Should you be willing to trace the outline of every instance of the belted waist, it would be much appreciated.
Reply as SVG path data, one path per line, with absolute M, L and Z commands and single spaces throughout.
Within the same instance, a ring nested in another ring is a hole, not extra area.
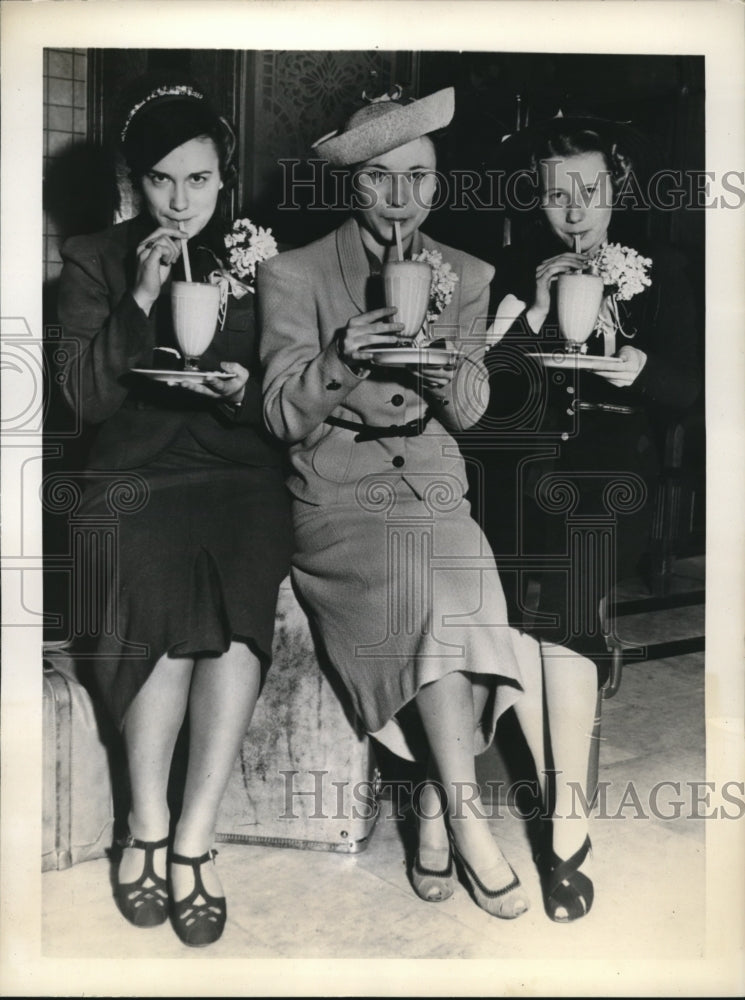
M 354 441 L 363 442 L 388 438 L 417 436 L 421 434 L 431 418 L 431 413 L 428 408 L 424 414 L 404 424 L 384 426 L 367 425 L 360 422 L 349 421 L 333 416 L 328 417 L 325 422 L 330 425 L 357 432 Z
M 641 407 L 630 406 L 623 404 L 615 404 L 599 402 L 593 402 L 581 400 L 575 400 L 572 405 L 575 410 L 594 411 L 599 411 L 611 413 L 627 414 L 628 415 L 642 412 Z

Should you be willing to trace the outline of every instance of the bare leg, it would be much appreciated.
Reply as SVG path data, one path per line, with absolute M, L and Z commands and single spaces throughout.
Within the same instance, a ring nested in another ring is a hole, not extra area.
M 450 826 L 457 848 L 487 889 L 495 891 L 507 886 L 513 879 L 513 874 L 491 834 L 485 816 L 476 779 L 474 757 L 474 728 L 475 724 L 474 691 L 471 681 L 465 674 L 456 672 L 424 687 L 418 692 L 416 700 L 433 758 L 447 797 Z
M 130 833 L 139 840 L 157 841 L 167 836 L 169 831 L 169 815 L 167 801 L 167 788 L 175 743 L 184 720 L 194 662 L 189 659 L 173 659 L 164 654 L 157 662 L 146 682 L 136 696 L 126 714 L 124 730 L 132 799 L 128 821 Z M 119 870 L 119 880 L 127 884 L 138 878 L 143 869 L 143 851 L 134 849 L 124 849 Z M 165 878 L 165 848 L 155 851 L 154 866 L 158 874 Z
M 434 763 L 430 761 L 427 776 L 427 781 L 422 788 L 417 807 L 418 835 L 418 849 L 421 866 L 432 871 L 444 871 L 448 866 L 450 847 L 445 819 L 446 805 Z
M 182 812 L 175 831 L 174 852 L 193 857 L 203 855 L 212 845 L 218 809 L 243 738 L 249 725 L 259 693 L 261 671 L 259 661 L 244 643 L 233 642 L 227 652 L 220 657 L 199 659 L 195 665 L 189 702 L 190 732 L 189 756 Z M 173 864 L 171 872 L 175 900 L 180 900 L 192 891 L 194 884 L 193 873 L 189 867 Z M 204 865 L 201 870 L 206 890 L 213 895 L 222 896 L 222 888 L 214 865 Z
M 524 692 L 514 705 L 515 713 L 531 753 L 543 801 L 547 799 L 546 761 L 544 739 L 544 686 L 541 647 L 538 641 L 526 633 L 522 634 L 515 632 L 513 636 L 513 643 L 523 680 Z
M 593 662 L 563 647 L 543 643 L 544 675 L 547 716 L 556 780 L 553 826 L 553 850 L 563 859 L 569 858 L 582 844 L 587 834 L 588 823 L 575 789 L 580 788 L 586 793 L 586 781 L 597 694 L 597 671 Z
M 446 868 L 449 849 L 449 842 L 445 816 L 447 809 L 447 802 L 443 798 L 443 790 L 440 775 L 431 757 L 428 766 L 428 783 L 423 787 L 419 805 L 419 851 L 422 865 L 433 870 L 442 870 Z M 474 678 L 471 682 L 474 724 L 481 718 L 491 691 L 489 685 Z

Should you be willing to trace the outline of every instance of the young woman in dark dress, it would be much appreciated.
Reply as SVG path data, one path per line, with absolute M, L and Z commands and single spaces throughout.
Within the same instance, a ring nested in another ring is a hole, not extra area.
M 85 422 L 99 426 L 89 458 L 85 514 L 107 513 L 106 491 L 113 479 L 129 482 L 139 498 L 118 522 L 118 564 L 100 604 L 113 628 L 78 649 L 91 659 L 101 696 L 124 732 L 132 800 L 115 893 L 121 912 L 136 926 L 155 926 L 171 916 L 177 934 L 188 945 L 208 945 L 222 934 L 227 910 L 211 847 L 218 807 L 270 661 L 277 590 L 290 565 L 291 531 L 281 455 L 263 429 L 253 296 L 228 297 L 225 319 L 199 364 L 203 370 L 229 372 L 230 379 L 209 378 L 192 392 L 176 370 L 170 385 L 130 371 L 161 367 L 176 347 L 170 312 L 170 282 L 185 277 L 181 238 L 186 234 L 192 281 L 204 281 L 226 255 L 218 203 L 234 172 L 231 162 L 236 137 L 199 91 L 182 81 L 147 91 L 131 109 L 122 130 L 122 151 L 144 202 L 141 215 L 99 233 L 69 240 L 64 246 L 59 311 L 66 335 L 79 343 L 68 364 L 66 395 Z M 176 739 L 187 715 L 189 723 L 188 759 L 181 813 L 173 824 L 166 795 Z
M 549 817 L 539 855 L 546 911 L 553 920 L 568 922 L 586 914 L 593 903 L 587 818 L 578 804 L 576 789 L 585 787 L 598 688 L 607 680 L 610 662 L 599 605 L 615 582 L 634 573 L 647 547 L 658 467 L 650 418 L 655 409 L 683 409 L 693 403 L 700 386 L 695 309 L 682 257 L 665 246 L 645 248 L 650 284 L 617 288 L 607 283 L 597 329 L 587 343 L 586 355 L 619 358 L 611 370 L 592 370 L 586 357 L 557 369 L 544 363 L 563 348 L 556 309 L 556 278 L 587 267 L 589 260 L 613 239 L 617 194 L 632 165 L 623 143 L 628 131 L 597 119 L 558 119 L 518 134 L 523 166 L 535 172 L 540 203 L 531 237 L 505 251 L 497 267 L 497 320 L 492 332 L 498 344 L 489 355 L 494 408 L 480 430 L 496 443 L 492 452 L 482 442 L 476 455 L 483 472 L 483 526 L 501 568 L 513 624 L 523 630 L 516 644 L 526 691 L 514 707 L 541 776 L 549 760 L 555 779 L 543 791 Z M 539 604 L 531 609 L 524 585 L 530 574 L 540 582 Z

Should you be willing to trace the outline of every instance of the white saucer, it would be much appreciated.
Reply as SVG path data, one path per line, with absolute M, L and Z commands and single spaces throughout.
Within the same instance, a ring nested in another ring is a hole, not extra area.
M 400 367 L 430 365 L 441 366 L 454 363 L 458 356 L 458 351 L 450 349 L 419 347 L 399 347 L 397 348 L 373 348 L 359 353 L 364 357 L 370 359 L 374 365 L 386 367 Z
M 550 354 L 538 352 L 531 352 L 526 356 L 540 360 L 545 368 L 574 368 L 595 371 L 613 371 L 623 367 L 626 363 L 623 358 L 615 357 L 608 357 L 565 353 L 559 349 Z
M 207 378 L 228 379 L 233 377 L 231 373 L 220 371 L 210 371 L 212 372 L 187 370 L 182 371 L 163 369 L 144 369 L 132 368 L 131 373 L 143 375 L 155 381 L 176 383 L 188 381 L 194 383 L 203 383 Z

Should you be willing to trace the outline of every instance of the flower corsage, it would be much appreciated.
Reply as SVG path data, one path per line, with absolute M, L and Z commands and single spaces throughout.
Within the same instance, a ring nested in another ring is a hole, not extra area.
M 623 330 L 618 307 L 618 301 L 627 301 L 652 284 L 647 272 L 652 264 L 652 259 L 642 256 L 634 249 L 615 243 L 603 245 L 589 260 L 590 270 L 602 277 L 605 287 L 605 296 L 598 317 L 595 329 L 604 335 L 606 347 L 605 351 L 606 355 L 613 355 L 615 351 L 615 340 L 618 333 L 630 339 L 635 335 Z
M 424 249 L 412 256 L 412 260 L 425 262 L 430 265 L 432 273 L 430 288 L 430 297 L 425 322 L 426 327 L 434 323 L 452 300 L 453 292 L 455 285 L 459 280 L 459 276 L 453 271 L 450 264 L 443 261 L 440 251 Z M 427 339 L 426 335 L 422 338 Z
M 220 301 L 220 325 L 224 325 L 229 294 L 239 299 L 249 292 L 253 293 L 257 268 L 258 264 L 278 254 L 276 241 L 270 230 L 256 225 L 247 218 L 234 220 L 231 230 L 225 237 L 224 241 L 227 254 L 227 268 L 222 260 L 216 259 L 220 266 L 210 273 L 207 280 L 219 287 L 221 296 Z

